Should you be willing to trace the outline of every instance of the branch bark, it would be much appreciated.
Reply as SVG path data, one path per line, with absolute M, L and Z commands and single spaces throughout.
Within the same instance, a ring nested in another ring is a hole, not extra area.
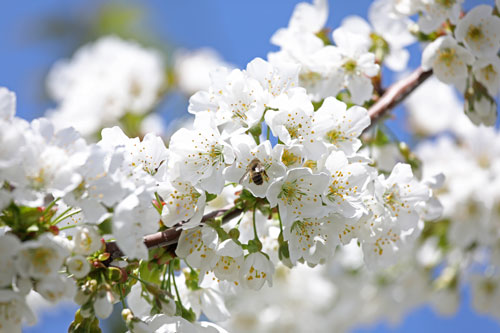
M 369 108 L 368 113 L 371 119 L 372 124 L 389 111 L 399 104 L 421 84 L 432 75 L 432 70 L 426 71 L 419 67 L 407 77 L 390 86 L 380 98 Z M 177 243 L 182 231 L 181 227 L 182 223 L 164 231 L 155 233 L 144 237 L 144 243 L 147 248 L 153 248 L 169 246 Z M 234 207 L 214 211 L 205 215 L 202 219 L 202 223 L 215 218 L 223 216 L 223 224 L 241 214 L 244 210 Z M 111 261 L 124 255 L 116 243 L 116 242 L 106 242 L 106 252 L 110 253 L 110 258 L 103 264 L 108 265 Z
M 182 231 L 182 224 L 187 222 L 183 222 L 173 227 L 166 230 L 149 235 L 144 237 L 144 243 L 148 249 L 173 245 L 177 243 Z M 222 216 L 222 224 L 226 223 L 241 214 L 244 210 L 234 207 L 232 207 L 213 211 L 204 215 L 201 221 L 202 223 Z M 102 263 L 107 266 L 108 266 L 111 261 L 117 258 L 124 256 L 124 254 L 115 242 L 111 241 L 106 243 L 106 252 L 110 253 L 110 258 Z
M 428 78 L 432 75 L 432 70 L 424 71 L 421 66 L 416 69 L 409 76 L 397 82 L 388 88 L 385 93 L 367 110 L 373 124 L 375 122 L 386 113 L 395 107 L 400 103 Z

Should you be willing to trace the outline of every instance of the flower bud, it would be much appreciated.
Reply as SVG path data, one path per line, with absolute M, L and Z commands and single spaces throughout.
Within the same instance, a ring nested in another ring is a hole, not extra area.
M 86 303 L 89 299 L 90 295 L 85 292 L 84 290 L 80 289 L 79 289 L 76 294 L 74 298 L 74 302 L 79 305 L 81 306 Z
M 68 258 L 66 262 L 67 268 L 68 268 L 68 272 L 73 275 L 76 279 L 80 279 L 86 276 L 90 271 L 90 265 L 85 257 L 84 257 L 80 255 L 76 255 Z
M 95 301 L 93 306 L 94 310 L 96 316 L 102 319 L 106 319 L 107 318 L 111 315 L 113 308 L 112 300 L 113 300 L 112 294 L 109 292 L 105 291 L 99 293 L 98 296 Z
M 132 311 L 130 309 L 126 308 L 122 310 L 121 314 L 124 321 L 128 324 L 133 318 L 134 317 Z

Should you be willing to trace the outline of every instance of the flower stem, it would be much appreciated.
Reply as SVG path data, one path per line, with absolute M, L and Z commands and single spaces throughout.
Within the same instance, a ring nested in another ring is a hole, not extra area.
M 132 274 L 127 275 L 134 279 L 141 282 L 142 283 L 147 285 L 150 283 L 148 282 L 143 280 L 137 276 L 136 276 Z
M 78 210 L 67 215 L 63 216 L 69 209 L 68 209 L 55 220 L 52 224 L 53 225 L 55 225 L 67 218 L 68 218 L 81 212 L 81 209 Z
M 277 211 L 279 223 L 280 229 L 281 234 L 283 234 L 283 227 L 281 218 L 279 210 L 279 206 L 277 210 Z
M 253 214 L 253 224 L 254 234 L 254 238 L 257 240 L 259 240 L 257 231 L 256 220 L 257 200 L 254 205 Z
M 177 298 L 178 298 L 179 305 L 180 305 L 182 309 L 186 309 L 185 308 L 182 303 L 179 291 L 178 290 L 175 279 L 174 271 L 172 268 L 170 274 L 172 275 L 172 279 L 173 283 Z M 170 265 L 174 262 L 172 261 L 171 261 Z M 170 267 L 172 267 L 171 265 Z

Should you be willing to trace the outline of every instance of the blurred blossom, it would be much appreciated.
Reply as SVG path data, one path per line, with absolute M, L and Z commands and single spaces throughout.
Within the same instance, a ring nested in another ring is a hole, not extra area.
M 128 112 L 135 114 L 144 114 L 152 109 L 165 86 L 165 70 L 162 57 L 157 51 L 150 49 L 145 49 L 135 42 L 123 40 L 115 36 L 105 36 L 92 43 L 85 45 L 76 51 L 72 59 L 59 61 L 52 68 L 47 79 L 47 85 L 50 96 L 57 102 L 57 108 L 48 111 L 48 115 L 58 128 L 72 126 L 85 136 L 94 134 L 103 127 L 115 124 Z
M 176 51 L 174 55 L 174 64 L 175 78 L 179 89 L 185 94 L 189 96 L 200 90 L 208 90 L 210 83 L 210 72 L 220 67 L 224 67 L 231 71 L 234 67 L 234 66 L 224 61 L 220 55 L 215 50 L 208 48 L 204 48 L 191 51 L 183 50 Z

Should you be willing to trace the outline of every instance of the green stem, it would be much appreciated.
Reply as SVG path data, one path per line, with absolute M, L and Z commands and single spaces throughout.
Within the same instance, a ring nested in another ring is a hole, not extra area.
M 168 265 L 164 265 L 163 280 L 162 278 L 161 285 L 161 289 L 164 290 L 166 286 L 166 276 L 168 269 Z
M 259 240 L 257 231 L 256 220 L 257 200 L 254 205 L 253 214 L 253 224 L 254 234 L 254 238 L 257 240 Z
M 121 284 L 118 284 L 119 294 L 120 292 L 120 297 L 123 309 L 127 308 L 124 297 Z
M 184 262 L 188 268 L 190 268 L 191 271 L 194 271 L 194 268 L 187 262 L 188 261 L 184 259 Z
M 55 199 L 46 207 L 44 211 L 44 215 L 46 215 L 50 210 L 57 202 L 58 200 L 59 202 L 60 198 L 56 198 L 58 199 Z
M 149 283 L 148 282 L 143 280 L 137 276 L 136 276 L 132 274 L 127 275 L 134 279 L 138 281 L 139 281 L 144 284 L 149 285 Z
M 70 208 L 72 207 L 68 208 L 55 219 L 52 223 L 52 225 L 55 225 L 62 220 L 62 217 L 73 208 Z
M 162 203 L 161 205 L 162 202 L 157 192 L 155 192 L 155 196 L 157 203 L 157 205 L 153 204 L 153 205 L 159 214 L 161 215 L 162 211 L 162 206 L 161 208 Z
M 180 305 L 182 309 L 186 309 L 185 308 L 182 303 L 179 291 L 178 290 L 175 279 L 174 271 L 172 268 L 171 272 L 172 278 L 173 283 L 177 298 L 178 298 L 179 305 Z
M 239 229 L 240 224 L 244 216 L 243 214 L 238 221 L 235 226 L 236 229 Z
M 279 223 L 281 234 L 283 234 L 283 227 L 281 218 L 279 210 L 279 205 L 277 210 Z
M 267 130 L 267 140 L 271 139 L 270 138 L 270 127 L 267 125 L 266 124 Z
M 173 260 L 172 262 L 172 260 L 169 262 L 168 269 L 168 278 L 166 286 L 167 290 L 171 293 L 171 276 L 170 272 L 172 269 L 171 270 Z
M 60 231 L 73 228 L 74 228 L 82 225 L 80 224 L 76 224 L 74 225 L 70 225 L 63 227 L 59 228 Z
M 62 217 L 61 216 L 55 220 L 52 224 L 52 225 L 56 225 L 57 224 L 65 219 L 66 219 L 81 212 L 81 208 L 80 210 L 78 210 L 67 215 Z

